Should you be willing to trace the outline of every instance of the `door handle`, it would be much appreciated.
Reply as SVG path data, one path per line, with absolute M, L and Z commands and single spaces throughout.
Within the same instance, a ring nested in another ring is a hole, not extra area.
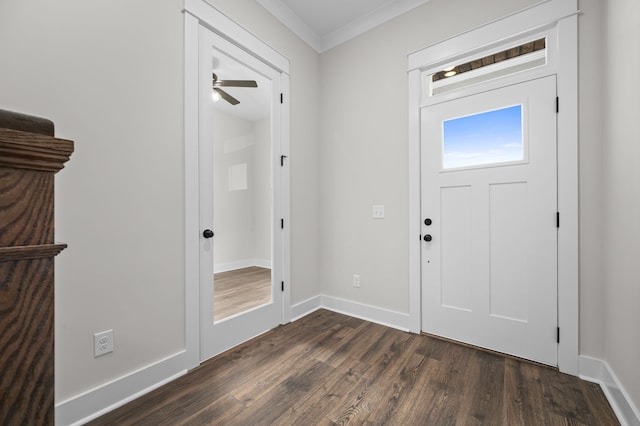
M 432 220 L 430 218 L 426 218 L 424 221 L 424 223 L 426 226 L 430 226 L 432 224 Z
M 424 240 L 424 241 L 428 242 L 432 241 L 432 236 L 430 234 L 426 234 L 426 236 L 425 234 L 423 238 Z
M 207 239 L 212 238 L 214 236 L 214 232 L 212 230 L 208 229 L 207 229 L 203 231 L 203 237 Z

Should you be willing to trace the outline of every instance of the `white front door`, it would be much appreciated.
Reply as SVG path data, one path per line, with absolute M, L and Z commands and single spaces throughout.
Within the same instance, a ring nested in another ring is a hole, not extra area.
M 557 365 L 557 175 L 556 152 L 556 79 L 550 76 L 427 106 L 421 109 L 422 265 L 422 331 L 551 365 Z
M 199 37 L 200 52 L 199 79 L 199 133 L 200 265 L 200 359 L 205 360 L 278 325 L 282 320 L 283 236 L 281 226 L 283 177 L 281 163 L 281 74 L 255 57 L 201 26 Z

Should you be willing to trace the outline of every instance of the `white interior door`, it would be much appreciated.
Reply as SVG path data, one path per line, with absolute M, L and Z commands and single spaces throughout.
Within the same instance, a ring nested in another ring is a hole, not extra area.
M 200 90 L 199 113 L 200 273 L 200 336 L 201 360 L 207 359 L 280 324 L 282 317 L 283 238 L 280 223 L 282 216 L 282 170 L 280 162 L 281 146 L 281 74 L 274 69 L 228 41 L 201 26 L 199 37 L 200 52 L 199 81 Z
M 422 329 L 426 332 L 551 365 L 557 365 L 557 183 L 556 144 L 556 84 L 555 75 L 423 107 L 421 111 L 422 213 Z

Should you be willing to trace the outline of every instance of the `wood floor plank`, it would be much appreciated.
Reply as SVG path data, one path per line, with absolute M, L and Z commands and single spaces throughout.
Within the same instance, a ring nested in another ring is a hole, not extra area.
M 367 423 L 384 425 L 392 423 L 398 416 L 398 412 L 404 400 L 410 392 L 415 383 L 415 379 L 418 372 L 424 367 L 426 360 L 423 356 L 415 353 L 410 345 L 415 344 L 416 340 L 412 339 L 408 344 L 406 355 L 398 359 L 397 364 L 399 368 L 387 371 L 381 381 L 377 382 L 369 396 L 369 403 L 370 413 L 367 419 Z
M 294 405 L 301 404 L 312 395 L 315 385 L 326 378 L 333 372 L 334 368 L 324 363 L 313 360 L 308 367 L 298 370 L 292 370 L 292 374 L 288 375 L 273 391 L 255 402 L 233 419 L 233 424 L 244 425 L 273 425 L 276 419 Z
M 293 406 L 275 420 L 274 424 L 292 424 L 311 425 L 321 421 L 334 423 L 325 417 L 326 413 L 342 399 L 349 395 L 358 384 L 362 378 L 362 371 L 369 367 L 356 360 L 348 357 L 344 363 L 335 368 L 334 374 L 330 376 L 323 382 L 316 385 L 316 391 L 302 403 Z
M 214 279 L 212 284 L 214 287 L 214 320 L 218 321 L 231 316 L 262 305 L 268 303 L 272 300 L 272 286 L 271 269 L 257 267 L 253 266 L 214 274 Z
M 320 425 L 352 424 L 385 425 L 591 425 L 614 426 L 619 424 L 600 387 L 553 369 L 423 335 L 410 334 L 325 310 L 319 310 L 295 322 L 275 329 L 209 360 L 188 374 L 89 423 L 93 425 Z
M 377 361 L 373 365 L 365 374 L 366 381 L 360 384 L 360 392 L 349 398 L 336 404 L 335 408 L 327 413 L 328 418 L 338 423 L 346 421 L 363 421 L 372 417 L 373 423 L 388 419 L 389 413 L 395 410 L 398 397 L 403 391 L 402 373 L 411 359 L 418 344 L 417 339 L 406 338 L 398 345 L 376 345 L 376 348 L 387 348 L 378 357 Z
M 231 421 L 244 410 L 245 406 L 230 395 L 225 395 L 194 414 L 190 415 L 185 415 L 185 418 L 177 420 L 174 424 L 177 426 L 191 426 L 221 424 L 227 424 Z
M 617 424 L 617 419 L 613 410 L 609 404 L 602 404 L 601 402 L 606 399 L 601 387 L 597 384 L 584 381 L 580 381 L 586 401 L 587 405 L 595 417 L 598 424 L 609 425 Z

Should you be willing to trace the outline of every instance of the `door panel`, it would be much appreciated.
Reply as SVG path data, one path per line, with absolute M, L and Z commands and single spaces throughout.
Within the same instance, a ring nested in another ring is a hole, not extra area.
M 551 76 L 425 107 L 421 111 L 422 211 L 423 219 L 431 218 L 431 225 L 422 224 L 423 235 L 430 234 L 431 240 L 422 242 L 422 329 L 426 332 L 553 365 L 557 363 L 556 325 L 557 321 L 557 230 L 555 220 L 557 210 L 555 77 Z
M 200 32 L 200 124 L 199 145 L 201 246 L 200 251 L 200 328 L 201 360 L 207 359 L 278 325 L 282 317 L 282 293 L 279 285 L 282 275 L 282 234 L 279 228 L 279 219 L 282 215 L 281 167 L 275 167 L 280 151 L 280 74 L 264 63 L 219 36 L 201 27 Z M 255 84 L 237 83 L 237 79 Z

